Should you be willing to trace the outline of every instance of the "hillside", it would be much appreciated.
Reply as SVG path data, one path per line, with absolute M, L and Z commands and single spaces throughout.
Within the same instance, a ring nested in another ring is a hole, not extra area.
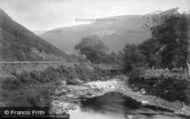
M 116 51 L 116 52 L 120 50 L 124 47 L 126 43 L 132 43 L 136 44 L 140 43 L 145 40 L 151 36 L 150 32 L 144 29 L 143 27 L 144 23 L 143 16 L 139 15 L 127 15 L 123 16 L 119 16 L 103 18 L 94 22 L 90 24 L 80 25 L 70 27 L 66 27 L 54 29 L 46 32 L 40 35 L 43 38 L 48 42 L 51 43 L 56 46 L 60 49 L 66 52 L 70 53 L 74 51 L 74 46 L 79 42 L 81 38 L 90 35 L 97 35 L 99 36 L 101 41 L 102 41 L 107 45 L 111 52 L 112 51 Z
M 32 32 L 28 30 L 24 27 L 13 20 L 2 10 L 0 8 L 0 61 L 37 61 L 57 59 L 61 59 L 61 57 L 65 57 L 66 55 L 64 52 L 56 48 L 45 41 L 41 38 L 36 35 Z

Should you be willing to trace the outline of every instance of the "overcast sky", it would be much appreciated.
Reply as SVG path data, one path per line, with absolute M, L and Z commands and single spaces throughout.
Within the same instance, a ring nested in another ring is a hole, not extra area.
M 178 7 L 180 11 L 189 11 L 190 5 L 190 0 L 0 0 L 0 8 L 1 8 L 10 16 L 16 21 L 23 25 L 29 29 L 34 31 L 37 30 L 47 30 L 59 27 L 74 25 L 83 23 L 81 22 L 77 22 L 76 19 L 90 19 L 99 17 L 114 16 L 132 14 L 144 14 L 156 11 L 157 10 L 166 10 L 171 8 Z

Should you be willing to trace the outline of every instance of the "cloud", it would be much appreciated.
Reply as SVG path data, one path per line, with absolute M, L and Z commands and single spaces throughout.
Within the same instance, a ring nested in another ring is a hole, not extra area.
M 57 27 L 67 26 L 71 25 L 78 24 L 75 20 L 77 18 L 92 18 L 99 17 L 114 16 L 128 14 L 144 14 L 155 11 L 156 10 L 166 10 L 171 8 L 178 7 L 179 7 L 181 11 L 189 9 L 190 5 L 190 0 L 0 0 L 0 7 L 6 11 L 13 19 L 22 24 L 28 28 L 32 30 L 42 30 L 51 29 Z

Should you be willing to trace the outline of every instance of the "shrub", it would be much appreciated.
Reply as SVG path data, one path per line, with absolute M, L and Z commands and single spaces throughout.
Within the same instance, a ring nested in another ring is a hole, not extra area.
M 6 92 L 6 90 L 3 92 L 4 100 L 9 101 L 6 103 L 8 103 L 7 105 L 11 107 L 46 107 L 50 108 L 51 106 L 50 96 L 48 92 L 46 91 L 49 91 L 45 88 L 36 88 L 38 89 L 34 89 L 18 91 Z
M 30 106 L 34 107 L 38 106 L 42 106 L 49 105 L 49 94 L 46 92 L 52 87 L 48 85 L 48 87 L 46 88 L 41 87 L 47 84 L 45 83 L 51 83 L 53 84 L 61 80 L 65 80 L 66 84 L 70 81 L 75 83 L 78 82 L 83 82 L 91 80 L 96 80 L 101 79 L 102 76 L 105 76 L 109 74 L 104 70 L 97 67 L 86 65 L 73 65 L 70 67 L 61 66 L 54 68 L 55 67 L 50 67 L 44 70 L 28 72 L 24 71 L 20 73 L 12 73 L 13 77 L 8 77 L 2 80 L 1 87 L 3 89 L 2 94 L 4 100 L 7 101 L 9 106 L 26 106 L 26 107 Z
M 130 78 L 129 81 L 129 86 L 131 86 L 133 88 L 137 88 L 138 90 L 145 89 L 146 93 L 149 94 L 157 96 L 165 99 L 169 101 L 174 101 L 178 100 L 179 101 L 183 101 L 185 102 L 187 98 L 185 91 L 187 87 L 187 81 L 169 77 L 170 78 L 158 77 L 145 78 L 143 77 L 137 77 L 133 78 Z
M 1 84 L 2 89 L 11 90 L 13 90 L 20 89 L 20 88 L 22 84 L 20 81 L 13 77 L 8 77 L 4 79 L 3 80 Z

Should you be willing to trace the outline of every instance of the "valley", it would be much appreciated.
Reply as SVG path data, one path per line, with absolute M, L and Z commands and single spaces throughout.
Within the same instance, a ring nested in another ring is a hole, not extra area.
M 188 72 L 188 53 L 186 47 L 188 48 L 187 41 L 188 37 L 186 35 L 187 30 L 182 27 L 186 17 L 176 11 L 176 8 L 167 11 L 162 14 L 167 15 L 171 12 L 171 16 L 163 17 L 167 19 L 161 25 L 153 26 L 148 30 L 144 28 L 144 17 L 141 15 L 126 15 L 122 16 L 108 17 L 110 19 L 115 19 L 111 22 L 104 22 L 96 21 L 91 24 L 54 29 L 37 35 L 15 21 L 2 10 L 0 8 L 0 107 L 47 107 L 49 114 L 69 114 L 72 119 L 76 119 L 78 115 L 85 119 L 89 119 L 94 116 L 97 116 L 97 119 L 111 119 L 115 118 L 122 119 L 134 119 L 138 118 L 143 119 L 190 119 L 190 84 Z M 176 20 L 175 29 L 173 19 Z

